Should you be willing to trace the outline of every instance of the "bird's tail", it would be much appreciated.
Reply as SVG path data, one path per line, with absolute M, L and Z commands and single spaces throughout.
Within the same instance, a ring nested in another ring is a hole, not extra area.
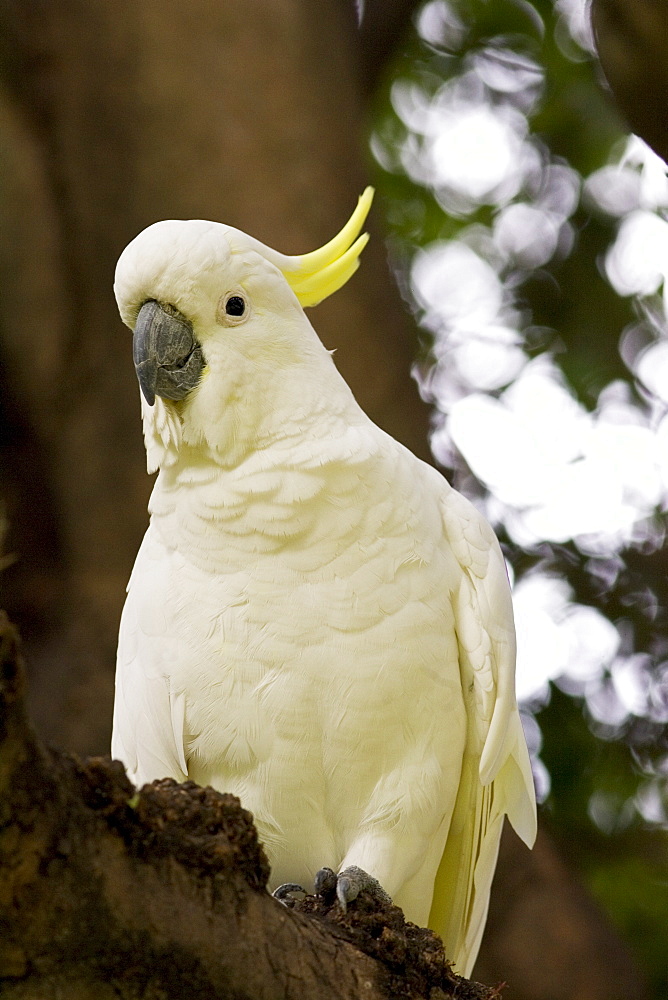
M 459 975 L 470 976 L 480 945 L 487 917 L 491 887 L 497 860 L 504 817 L 506 813 L 517 833 L 531 847 L 535 838 L 535 806 L 529 757 L 521 726 L 519 714 L 515 711 L 511 724 L 516 732 L 512 747 L 492 781 L 484 786 L 480 781 L 478 760 L 473 756 L 465 755 L 457 799 L 443 856 L 437 874 L 429 924 L 443 939 L 447 954 Z

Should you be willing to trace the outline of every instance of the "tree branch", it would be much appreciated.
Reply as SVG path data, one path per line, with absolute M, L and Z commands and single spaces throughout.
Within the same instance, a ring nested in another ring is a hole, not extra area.
M 374 92 L 387 68 L 388 64 L 397 52 L 402 41 L 407 36 L 412 18 L 420 5 L 420 0 L 364 0 L 362 20 L 360 25 L 361 59 L 363 74 L 362 85 L 367 95 Z
M 600 62 L 617 104 L 632 130 L 639 135 L 664 159 L 668 159 L 668 131 L 665 124 L 668 111 L 668 63 L 665 56 L 665 45 L 668 34 L 668 5 L 662 0 L 592 0 L 592 19 Z

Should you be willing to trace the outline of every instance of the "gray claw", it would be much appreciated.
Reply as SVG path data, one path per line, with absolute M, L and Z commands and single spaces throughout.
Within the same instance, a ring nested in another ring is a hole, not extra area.
M 348 902 L 352 902 L 358 895 L 360 890 L 358 886 L 348 878 L 341 876 L 337 882 L 336 893 L 341 909 L 345 914 L 347 911 L 347 906 Z
M 337 888 L 337 875 L 330 867 L 323 867 L 316 873 L 314 881 L 314 891 L 316 895 L 327 896 L 334 895 Z
M 307 895 L 306 891 L 300 884 L 294 883 L 285 883 L 277 887 L 272 896 L 278 900 L 284 905 L 290 908 L 294 906 L 296 900 L 292 897 L 292 893 L 297 892 Z

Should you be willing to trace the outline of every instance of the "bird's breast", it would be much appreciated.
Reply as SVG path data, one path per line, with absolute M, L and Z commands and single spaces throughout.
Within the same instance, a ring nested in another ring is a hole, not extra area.
M 172 661 L 172 684 L 186 692 L 189 747 L 193 756 L 232 758 L 241 769 L 273 756 L 281 742 L 294 746 L 300 732 L 326 743 L 323 733 L 351 730 L 347 746 L 355 746 L 354 733 L 373 729 L 377 718 L 391 719 L 408 700 L 419 704 L 424 694 L 448 700 L 443 687 L 459 682 L 456 644 L 449 595 L 456 582 L 456 563 L 444 540 L 437 497 L 420 482 L 419 465 L 408 453 L 366 455 L 361 447 L 355 455 L 304 458 L 295 464 L 259 462 L 229 473 L 192 466 L 161 473 L 152 498 L 151 543 L 161 572 L 146 595 L 146 617 L 159 605 L 162 623 L 178 640 L 179 655 Z
M 148 668 L 168 672 L 170 689 L 186 698 L 184 745 L 191 778 L 237 794 L 256 815 L 266 841 L 288 837 L 297 800 L 302 824 L 310 814 L 319 830 L 343 831 L 367 820 L 399 828 L 414 809 L 440 799 L 445 762 L 462 739 L 463 713 L 456 634 L 449 592 L 456 586 L 456 562 L 444 542 L 438 504 L 425 498 L 417 476 L 402 477 L 396 468 L 379 480 L 374 468 L 362 472 L 343 463 L 340 469 L 267 470 L 241 482 L 192 477 L 189 485 L 157 490 L 152 502 L 152 522 L 134 571 L 128 598 L 136 607 L 139 661 L 160 657 Z

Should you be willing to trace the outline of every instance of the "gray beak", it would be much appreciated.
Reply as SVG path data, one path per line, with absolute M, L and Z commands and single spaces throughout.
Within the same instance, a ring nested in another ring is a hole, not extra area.
M 167 399 L 178 400 L 184 398 L 197 383 L 205 363 L 200 345 L 194 336 L 192 324 L 173 306 L 148 299 L 140 309 L 134 331 L 133 342 L 133 358 L 141 390 L 149 406 L 154 404 L 156 394 Z

